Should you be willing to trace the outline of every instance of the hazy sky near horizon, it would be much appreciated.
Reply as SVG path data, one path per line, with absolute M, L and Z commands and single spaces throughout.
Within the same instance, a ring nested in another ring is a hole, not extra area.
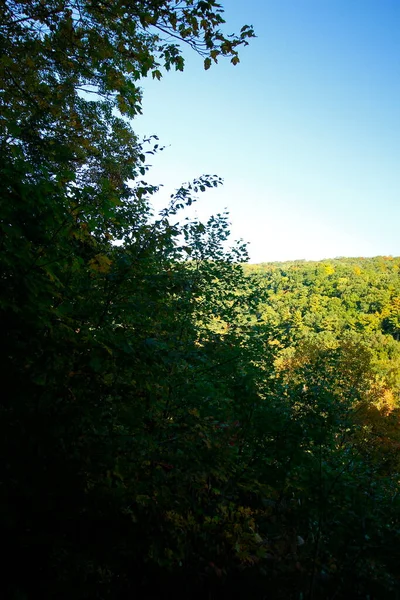
M 164 185 L 155 204 L 156 208 L 163 206 L 170 194 L 184 182 L 205 173 L 220 175 L 224 180 L 224 187 L 201 194 L 193 210 L 201 219 L 226 209 L 230 212 L 233 239 L 242 238 L 248 242 L 251 262 L 298 259 L 318 259 L 340 256 L 400 255 L 400 0 L 222 0 L 228 33 L 237 32 L 243 24 L 253 25 L 257 36 L 240 54 L 241 62 L 236 67 L 222 60 L 205 73 L 202 58 L 187 52 L 184 73 L 168 73 L 159 81 L 144 80 L 143 115 L 135 119 L 134 126 L 139 135 L 157 134 L 165 150 L 150 161 L 153 166 L 146 180 Z

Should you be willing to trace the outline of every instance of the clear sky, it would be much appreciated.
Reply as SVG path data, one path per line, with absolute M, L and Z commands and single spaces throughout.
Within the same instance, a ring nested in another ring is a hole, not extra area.
M 152 160 L 153 167 L 147 180 L 164 185 L 155 206 L 162 207 L 170 193 L 182 183 L 204 173 L 217 174 L 224 178 L 224 186 L 201 195 L 195 209 L 200 218 L 228 209 L 231 217 L 233 238 L 248 240 L 251 262 L 297 259 L 316 259 L 351 256 L 400 255 L 400 0 L 220 0 L 224 7 L 228 33 L 237 32 L 243 24 L 253 25 L 257 36 L 241 53 L 241 63 L 235 67 L 224 61 L 204 72 L 201 57 L 187 53 L 185 73 L 169 73 L 160 81 L 144 81 L 143 115 L 133 123 L 138 134 L 157 134 L 166 149 Z

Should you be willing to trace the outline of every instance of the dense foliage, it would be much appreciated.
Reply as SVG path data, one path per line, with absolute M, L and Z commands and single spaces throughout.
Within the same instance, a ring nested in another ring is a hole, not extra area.
M 2 351 L 1 450 L 1 530 L 4 549 L 2 587 L 4 597 L 20 600 L 39 598 L 89 598 L 166 597 L 183 593 L 198 598 L 398 598 L 400 437 L 398 429 L 400 303 L 399 258 L 358 259 L 241 267 L 247 256 L 243 243 L 226 250 L 229 228 L 227 214 L 217 215 L 205 223 L 184 218 L 184 208 L 196 200 L 196 194 L 220 183 L 218 176 L 203 176 L 177 190 L 161 214 L 153 215 L 149 198 L 158 190 L 145 182 L 147 153 L 158 151 L 157 139 L 138 140 L 130 121 L 141 109 L 140 79 L 150 74 L 159 80 L 165 70 L 185 67 L 180 44 L 187 44 L 203 57 L 206 70 L 222 56 L 238 63 L 238 48 L 254 35 L 246 25 L 237 37 L 223 34 L 223 9 L 213 0 L 70 1 L 8 0 L 0 6 L 1 57 L 0 62 L 0 245 Z

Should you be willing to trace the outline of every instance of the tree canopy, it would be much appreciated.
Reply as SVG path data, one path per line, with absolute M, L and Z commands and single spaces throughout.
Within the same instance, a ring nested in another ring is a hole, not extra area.
M 225 35 L 223 8 L 213 0 L 150 0 L 111 2 L 8 0 L 0 6 L 0 140 L 2 159 L 0 166 L 0 305 L 3 342 L 1 347 L 2 383 L 0 434 L 1 527 L 4 550 L 2 588 L 7 599 L 86 598 L 168 597 L 181 592 L 200 598 L 380 598 L 398 598 L 399 496 L 399 259 L 390 257 L 246 266 L 247 248 L 241 241 L 229 247 L 229 215 L 220 213 L 203 222 L 185 217 L 185 209 L 202 192 L 221 183 L 219 176 L 203 175 L 177 189 L 161 213 L 153 214 L 151 199 L 157 188 L 146 183 L 148 153 L 160 151 L 157 137 L 140 141 L 134 130 L 134 116 L 142 110 L 141 78 L 149 76 L 159 79 L 169 69 L 184 69 L 184 45 L 201 55 L 206 69 L 223 57 L 237 65 L 240 50 L 255 34 L 247 25 L 235 36 Z

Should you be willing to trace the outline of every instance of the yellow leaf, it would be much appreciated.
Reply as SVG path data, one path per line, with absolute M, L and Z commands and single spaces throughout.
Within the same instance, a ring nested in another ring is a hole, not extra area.
M 96 272 L 103 273 L 107 273 L 110 271 L 112 262 L 106 255 L 102 254 L 97 254 L 94 258 L 89 261 L 89 265 L 92 270 Z

